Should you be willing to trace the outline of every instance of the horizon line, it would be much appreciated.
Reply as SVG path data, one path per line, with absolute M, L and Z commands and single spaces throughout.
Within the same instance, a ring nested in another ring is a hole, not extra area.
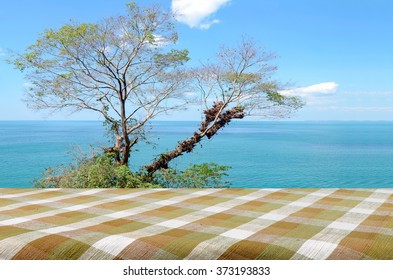
M 303 120 L 283 119 L 266 119 L 262 120 L 232 120 L 232 122 L 393 122 L 393 120 L 366 120 L 368 119 L 362 120 Z M 28 121 L 36 122 L 40 121 L 45 122 L 57 121 L 62 122 L 104 122 L 104 120 L 81 119 L 0 119 L 0 122 L 30 122 Z M 189 119 L 191 120 L 150 120 L 153 122 L 199 122 L 202 120 L 195 120 Z

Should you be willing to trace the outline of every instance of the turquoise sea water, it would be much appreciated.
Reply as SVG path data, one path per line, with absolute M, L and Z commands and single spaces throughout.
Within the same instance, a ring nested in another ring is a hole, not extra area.
M 213 162 L 231 166 L 228 179 L 232 182 L 231 187 L 253 187 L 257 188 L 272 187 L 288 188 L 301 187 L 314 187 L 318 188 L 333 187 L 378 188 L 393 187 L 393 122 L 233 122 L 213 139 L 206 141 L 191 154 L 187 154 L 174 161 L 173 165 L 180 168 L 192 163 Z M 32 187 L 32 182 L 47 166 L 54 166 L 70 162 L 72 157 L 68 152 L 77 145 L 88 151 L 88 146 L 108 146 L 108 140 L 105 135 L 105 130 L 100 122 L 76 121 L 0 121 L 0 187 Z M 198 122 L 154 122 L 149 136 L 157 145 L 140 144 L 132 157 L 132 169 L 137 170 L 139 166 L 147 164 L 158 154 L 175 146 L 177 142 L 191 135 L 198 126 Z

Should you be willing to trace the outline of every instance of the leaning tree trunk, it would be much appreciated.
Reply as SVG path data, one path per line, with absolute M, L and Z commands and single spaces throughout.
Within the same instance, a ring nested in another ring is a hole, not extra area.
M 204 111 L 205 119 L 201 124 L 198 132 L 194 132 L 193 136 L 179 143 L 174 150 L 168 152 L 160 155 L 152 164 L 145 166 L 149 177 L 152 177 L 155 172 L 162 168 L 167 169 L 170 161 L 180 156 L 184 153 L 188 153 L 192 151 L 199 142 L 205 137 L 209 139 L 213 137 L 218 131 L 226 125 L 233 119 L 242 119 L 244 116 L 244 109 L 240 107 L 235 107 L 222 112 L 224 106 L 224 102 L 216 102 L 212 107 Z

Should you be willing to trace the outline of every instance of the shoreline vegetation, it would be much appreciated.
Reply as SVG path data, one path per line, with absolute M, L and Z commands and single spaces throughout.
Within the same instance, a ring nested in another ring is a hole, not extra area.
M 229 187 L 230 183 L 223 178 L 228 175 L 226 172 L 230 167 L 212 163 L 194 164 L 183 170 L 170 169 L 172 168 L 160 170 L 154 174 L 154 177 L 147 176 L 145 172 L 133 172 L 126 166 L 116 163 L 114 154 L 107 154 L 85 155 L 79 152 L 79 156 L 74 158 L 74 161 L 67 166 L 63 165 L 53 168 L 47 168 L 40 178 L 34 181 L 34 188 L 206 188 L 225 188 Z

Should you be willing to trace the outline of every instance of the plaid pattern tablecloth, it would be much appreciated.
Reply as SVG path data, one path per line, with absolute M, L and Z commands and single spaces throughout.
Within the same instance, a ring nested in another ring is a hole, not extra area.
M 0 189 L 0 259 L 209 259 L 393 259 L 393 189 L 180 189 L 87 189 Z

